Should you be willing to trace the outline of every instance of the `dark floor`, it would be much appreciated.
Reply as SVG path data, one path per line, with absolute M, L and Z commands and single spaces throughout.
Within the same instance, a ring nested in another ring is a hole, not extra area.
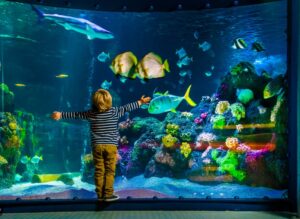
M 299 218 L 292 214 L 279 212 L 280 213 L 272 212 L 249 212 L 245 211 L 241 212 L 229 211 L 104 211 L 102 212 L 55 212 L 33 213 L 9 213 L 1 215 L 1 219 L 96 219 L 103 218 L 107 219 L 111 218 L 116 219 L 162 219 L 166 218 L 175 219 L 240 219 L 273 219 L 290 218 L 294 219 Z

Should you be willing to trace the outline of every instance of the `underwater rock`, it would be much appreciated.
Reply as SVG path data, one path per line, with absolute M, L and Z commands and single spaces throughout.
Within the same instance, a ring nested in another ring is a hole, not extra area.
M 130 160 L 127 165 L 126 170 L 127 170 L 125 175 L 128 177 L 131 177 L 144 173 L 145 168 L 147 164 L 155 153 L 156 149 L 156 148 L 160 146 L 160 143 L 156 141 L 154 133 L 149 131 L 145 133 L 144 133 L 139 139 L 135 141 L 130 158 Z
M 144 176 L 147 178 L 152 177 L 167 177 L 172 178 L 173 176 L 171 169 L 166 165 L 158 163 L 151 159 L 145 168 Z
M 217 89 L 217 95 L 220 99 L 221 100 L 226 100 L 230 102 L 236 102 L 236 89 L 249 89 L 253 91 L 256 95 L 256 99 L 261 99 L 263 93 L 262 93 L 264 88 L 268 82 L 265 77 L 257 75 L 254 67 L 251 63 L 247 62 L 241 62 L 235 66 L 231 68 L 231 71 L 226 74 L 226 75 L 222 77 L 220 86 Z
M 0 107 L 1 111 L 3 109 L 4 112 L 13 112 L 14 108 L 14 94 L 13 92 L 9 90 L 9 88 L 6 84 L 2 83 L 0 83 L 0 96 L 4 98 L 4 105 L 2 105 L 2 101 L 0 101 Z

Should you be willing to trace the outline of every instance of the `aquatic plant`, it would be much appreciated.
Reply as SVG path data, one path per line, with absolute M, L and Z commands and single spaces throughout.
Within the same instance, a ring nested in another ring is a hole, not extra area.
M 2 83 L 0 83 L 0 94 L 2 97 L 4 101 L 0 101 L 0 108 L 2 109 L 6 112 L 12 112 L 14 107 L 14 94 L 9 88 L 6 84 Z M 3 106 L 1 105 L 4 104 Z
M 167 123 L 166 129 L 166 133 L 169 134 L 173 135 L 174 136 L 178 136 L 179 132 L 179 125 L 173 123 L 169 123 L 168 125 Z
M 184 155 L 185 158 L 187 158 L 190 154 L 192 150 L 191 149 L 190 144 L 186 142 L 182 142 L 181 146 L 180 147 L 180 153 Z
M 172 136 L 171 134 L 169 134 L 165 135 L 163 138 L 162 136 L 162 141 L 163 145 L 167 148 L 172 148 L 176 145 L 175 144 L 178 140 L 177 138 Z
M 230 137 L 226 138 L 226 139 L 225 143 L 227 147 L 228 148 L 231 150 L 234 150 L 238 147 L 239 143 L 237 138 L 233 137 Z
M 254 98 L 254 95 L 252 90 L 248 89 L 237 89 L 236 93 L 237 97 L 238 100 L 244 104 L 246 104 Z
M 230 103 L 227 101 L 219 101 L 216 106 L 215 111 L 216 114 L 222 114 L 228 110 L 230 106 Z
M 0 166 L 6 164 L 8 164 L 8 162 L 4 157 L 0 155 Z
M 225 117 L 222 115 L 216 115 L 215 117 L 214 115 L 211 119 L 211 120 L 213 124 L 213 128 L 216 129 L 223 129 L 223 128 L 226 124 Z
M 245 118 L 245 113 L 246 115 L 245 108 L 241 103 L 235 103 L 230 106 L 232 116 L 236 118 L 238 120 L 242 119 L 240 118 Z

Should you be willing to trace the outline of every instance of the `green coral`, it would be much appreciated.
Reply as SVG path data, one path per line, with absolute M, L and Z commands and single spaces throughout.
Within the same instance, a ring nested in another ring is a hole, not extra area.
M 219 170 L 222 172 L 227 172 L 239 181 L 243 181 L 246 176 L 245 171 L 239 170 L 236 168 L 239 166 L 238 155 L 233 151 L 227 151 L 226 155 L 223 157 L 216 157 L 218 156 L 218 152 L 212 152 L 212 159 L 216 161 L 216 162 L 219 166 Z M 212 150 L 215 151 L 217 150 Z
M 187 142 L 191 142 L 193 139 L 192 135 L 190 131 L 186 131 L 181 133 L 180 134 L 180 139 L 183 141 Z
M 239 103 L 235 103 L 230 106 L 232 116 L 236 118 L 238 120 L 242 119 L 240 118 L 245 118 L 246 113 L 245 110 L 245 106 L 244 108 L 243 104 Z
M 179 132 L 179 125 L 172 123 L 168 123 L 170 124 L 167 124 L 166 128 L 166 132 L 167 134 L 171 134 L 173 136 L 178 136 Z
M 254 95 L 252 90 L 248 89 L 237 89 L 236 94 L 237 94 L 237 98 L 241 103 L 246 104 L 254 98 Z
M 226 124 L 225 117 L 222 115 L 217 115 L 213 117 L 212 118 L 213 128 L 216 129 L 223 129 L 223 128 Z

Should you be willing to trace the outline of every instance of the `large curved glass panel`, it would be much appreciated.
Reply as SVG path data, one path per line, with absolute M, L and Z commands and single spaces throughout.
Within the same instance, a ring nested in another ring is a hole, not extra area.
M 7 200 L 19 197 L 23 199 L 38 199 L 48 197 L 55 199 L 96 198 L 89 126 L 88 121 L 65 119 L 56 122 L 49 117 L 53 111 L 80 112 L 91 109 L 91 95 L 99 88 L 108 89 L 113 99 L 113 106 L 120 106 L 137 100 L 144 94 L 152 97 L 150 105 L 126 114 L 119 122 L 120 139 L 118 145 L 118 161 L 115 179 L 115 191 L 123 198 L 130 196 L 134 198 L 175 198 L 179 197 L 204 199 L 208 196 L 221 199 L 238 197 L 247 199 L 260 198 L 286 198 L 288 173 L 287 168 L 287 108 L 286 55 L 287 51 L 286 34 L 287 21 L 286 0 L 263 4 L 197 11 L 161 13 L 116 13 L 78 10 L 37 6 L 1 1 L 0 46 L 1 81 L 0 146 L 0 199 Z

